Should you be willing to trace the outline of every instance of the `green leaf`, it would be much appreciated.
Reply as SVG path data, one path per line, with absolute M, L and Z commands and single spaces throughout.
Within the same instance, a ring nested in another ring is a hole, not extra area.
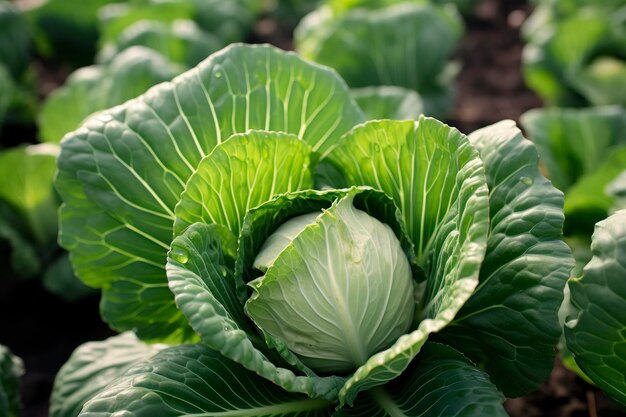
M 87 117 L 95 112 L 120 104 L 144 92 L 151 86 L 170 79 L 179 72 L 177 67 L 172 64 L 163 56 L 156 52 L 146 48 L 137 46 L 123 51 L 105 66 L 93 66 L 81 68 L 70 75 L 65 85 L 53 91 L 44 103 L 38 121 L 40 132 L 40 136 L 45 142 L 59 143 L 65 134 L 78 128 Z
M 311 148 L 294 134 L 260 131 L 250 131 L 247 133 L 234 135 L 214 149 L 212 153 L 200 162 L 194 174 L 190 177 L 175 209 L 174 234 L 178 235 L 191 224 L 197 222 L 221 224 L 237 237 L 240 233 L 244 217 L 248 210 L 265 202 L 279 194 L 311 188 L 313 184 L 312 172 L 316 161 L 312 161 Z
M 613 197 L 606 191 L 610 184 L 626 169 L 626 145 L 611 148 L 611 151 L 596 169 L 580 177 L 578 181 L 568 190 L 565 199 L 564 209 L 566 217 L 566 232 L 584 233 L 589 235 L 593 232 L 595 223 L 607 217 L 614 203 Z
M 426 343 L 419 355 L 401 376 L 381 387 L 377 387 L 367 392 L 360 394 L 354 407 L 345 406 L 335 413 L 333 417 L 480 417 L 486 416 L 499 417 L 507 416 L 502 404 L 504 397 L 491 382 L 488 375 L 476 367 L 457 351 L 447 346 L 434 343 Z
M 383 86 L 379 87 L 367 87 L 350 90 L 352 95 L 363 110 L 368 120 L 379 119 L 416 120 L 423 112 L 423 104 L 421 99 L 417 92 L 400 87 L 390 86 Z
M 0 415 L 8 417 L 18 417 L 20 413 L 20 392 L 19 388 L 20 382 L 20 378 L 24 372 L 23 363 L 20 358 L 12 354 L 7 347 L 0 345 Z
M 390 85 L 404 87 L 418 92 L 423 98 L 427 95 L 446 95 L 453 74 L 446 69 L 463 31 L 463 21 L 453 8 L 444 8 L 430 4 L 410 4 L 406 3 L 375 10 L 358 8 L 336 16 L 329 7 L 322 8 L 304 18 L 294 33 L 297 51 L 307 58 L 334 67 L 352 88 Z
M 8 255 L 4 249 L 3 252 L 2 261 L 8 260 L 10 266 L 9 271 L 13 272 L 20 277 L 30 278 L 35 276 L 40 273 L 41 267 L 41 262 L 38 252 L 31 239 L 27 237 L 24 228 L 20 227 L 22 220 L 20 215 L 10 206 L 0 201 L 0 244 L 5 242 L 8 246 Z M 2 245 L 2 250 L 7 246 Z
M 610 155 L 612 146 L 622 143 L 626 143 L 626 138 L 622 133 L 626 125 L 626 113 L 619 107 L 600 107 L 581 109 L 562 109 L 558 108 L 530 110 L 521 116 L 521 123 L 528 135 L 537 146 L 541 159 L 547 171 L 547 175 L 558 189 L 565 191 L 570 187 L 583 175 L 593 171 Z
M 176 309 L 165 275 L 166 254 L 171 242 L 175 207 L 187 181 L 201 161 L 217 145 L 232 135 L 254 129 L 280 131 L 295 134 L 322 154 L 328 152 L 343 133 L 364 117 L 350 96 L 346 86 L 333 71 L 304 61 L 296 55 L 267 46 L 233 45 L 216 54 L 170 83 L 161 84 L 140 97 L 96 116 L 81 129 L 66 136 L 59 159 L 59 170 L 56 185 L 65 203 L 61 209 L 61 244 L 70 251 L 76 274 L 89 285 L 105 287 L 102 309 L 105 319 L 118 329 L 136 329 L 141 339 L 180 341 L 194 338 L 186 324 L 186 319 Z
M 30 61 L 30 33 L 27 22 L 24 18 L 22 14 L 11 2 L 2 0 L 0 3 L 0 65 L 4 65 L 8 69 L 15 81 L 19 80 L 28 66 Z
M 565 243 L 560 240 L 563 222 L 563 195 L 542 176 L 537 166 L 538 156 L 534 145 L 523 137 L 512 121 L 503 121 L 470 134 L 470 141 L 479 151 L 485 167 L 489 189 L 490 224 L 487 251 L 480 273 L 480 283 L 476 291 L 447 328 L 437 338 L 458 349 L 489 374 L 493 382 L 508 396 L 518 396 L 534 389 L 547 378 L 553 366 L 554 348 L 561 334 L 557 314 L 563 298 L 563 288 L 573 266 L 571 252 Z
M 599 223 L 593 236 L 591 248 L 593 257 L 584 269 L 584 277 L 569 280 L 572 313 L 566 318 L 564 330 L 568 348 L 572 353 L 576 362 L 587 376 L 617 402 L 626 408 L 626 355 L 626 335 L 624 330 L 626 326 L 626 267 L 624 263 L 626 256 L 626 211 L 622 210 Z
M 11 179 L 0 181 L 0 200 L 9 204 L 20 217 L 20 222 L 25 225 L 25 231 L 24 238 L 33 241 L 34 245 L 40 248 L 46 248 L 55 242 L 57 233 L 57 217 L 58 199 L 54 191 L 52 182 L 56 169 L 55 159 L 58 153 L 58 147 L 51 145 L 41 144 L 13 148 L 0 152 L 0 178 Z
M 192 68 L 212 53 L 224 46 L 222 41 L 215 36 L 202 30 L 193 20 L 177 20 L 169 24 L 162 23 L 157 21 L 140 21 L 128 27 L 112 41 L 104 45 L 96 60 L 101 63 L 110 61 L 123 50 L 133 46 L 143 46 L 155 50 L 173 62 Z
M 94 289 L 87 286 L 75 276 L 67 253 L 63 253 L 48 266 L 42 277 L 42 283 L 45 289 L 63 299 L 64 301 L 71 302 L 77 301 L 87 296 L 95 293 Z
M 280 252 L 269 258 L 269 265 L 263 265 L 264 275 L 247 284 L 255 290 L 246 303 L 246 312 L 263 332 L 283 341 L 307 366 L 316 371 L 335 374 L 353 370 L 365 363 L 372 354 L 387 348 L 409 329 L 412 323 L 415 307 L 412 273 L 409 261 L 391 227 L 365 212 L 354 207 L 353 202 L 357 189 L 336 201 L 328 210 L 313 212 L 316 218 L 307 217 L 310 222 L 286 244 L 279 242 Z M 295 219 L 280 227 L 264 244 L 254 264 L 259 262 L 273 238 Z
M 205 346 L 198 344 L 176 346 L 162 351 L 147 361 L 132 368 L 85 405 L 80 417 L 98 417 L 113 416 L 122 413 L 128 417 L 159 416 L 166 417 L 200 415 L 208 417 L 213 416 L 269 417 L 274 416 L 302 416 L 315 417 L 330 416 L 334 404 L 322 399 L 310 398 L 300 394 L 291 394 L 248 371 L 240 365 L 225 358 Z
M 488 225 L 487 185 L 481 160 L 465 135 L 431 118 L 420 117 L 419 122 L 375 121 L 358 126 L 348 133 L 328 159 L 342 172 L 350 184 L 368 185 L 381 190 L 391 197 L 399 208 L 407 231 L 414 245 L 418 265 L 424 270 L 426 281 L 424 297 L 418 309 L 417 319 L 421 321 L 416 329 L 400 338 L 392 347 L 373 356 L 348 380 L 340 395 L 340 399 L 350 404 L 360 390 L 382 384 L 400 374 L 419 351 L 429 334 L 440 330 L 448 324 L 469 297 L 478 283 L 478 275 L 486 245 Z
M 50 402 L 50 417 L 74 417 L 78 416 L 84 404 L 134 365 L 152 356 L 168 346 L 162 344 L 152 345 L 147 345 L 137 339 L 133 332 L 126 332 L 102 341 L 85 343 L 75 350 L 56 376 Z

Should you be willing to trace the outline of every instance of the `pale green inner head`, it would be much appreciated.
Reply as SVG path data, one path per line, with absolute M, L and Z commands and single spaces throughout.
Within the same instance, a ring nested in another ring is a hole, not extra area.
M 415 310 L 413 281 L 410 265 L 398 239 L 390 227 L 352 205 L 352 197 L 345 197 L 327 210 L 298 216 L 286 222 L 268 238 L 255 260 L 254 266 L 266 274 L 249 283 L 255 291 L 246 304 L 246 312 L 265 333 L 281 340 L 309 367 L 319 372 L 334 372 L 351 371 L 364 363 L 373 354 L 392 345 L 400 336 L 409 330 Z

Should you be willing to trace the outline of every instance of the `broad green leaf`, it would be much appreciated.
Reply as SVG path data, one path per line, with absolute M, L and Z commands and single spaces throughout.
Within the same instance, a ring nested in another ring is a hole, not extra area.
M 103 66 L 93 66 L 81 68 L 70 75 L 66 84 L 52 92 L 44 103 L 38 120 L 40 137 L 46 142 L 59 143 L 65 134 L 78 128 L 87 117 L 95 112 L 120 104 L 144 92 L 153 85 L 170 79 L 179 72 L 179 68 L 171 63 L 163 56 L 156 52 L 146 48 L 137 46 L 125 50 L 115 57 L 113 61 Z
M 62 298 L 64 301 L 71 302 L 77 301 L 87 296 L 95 293 L 94 289 L 87 286 L 75 276 L 67 253 L 62 253 L 58 258 L 51 262 L 44 273 L 42 279 L 42 284 L 46 290 Z
M 243 305 L 237 297 L 237 287 L 233 274 L 237 245 L 235 236 L 222 225 L 196 223 L 188 228 L 173 241 L 167 264 L 168 279 L 177 304 L 187 317 L 190 324 L 201 337 L 205 344 L 219 352 L 226 358 L 233 360 L 261 376 L 278 385 L 291 392 L 299 392 L 318 397 L 335 398 L 343 379 L 334 377 L 320 378 L 312 374 L 305 376 L 296 375 L 293 371 L 280 366 L 282 359 L 268 351 L 263 341 L 244 314 Z
M 7 179 L 0 182 L 0 200 L 6 202 L 19 214 L 21 222 L 25 225 L 25 238 L 33 241 L 35 245 L 44 249 L 56 241 L 57 228 L 57 217 L 58 199 L 54 191 L 52 182 L 56 168 L 55 159 L 58 153 L 58 147 L 51 145 L 41 144 L 13 148 L 0 152 L 0 178 Z
M 553 365 L 554 349 L 560 335 L 557 313 L 563 298 L 563 288 L 574 264 L 569 248 L 561 239 L 563 220 L 563 196 L 539 172 L 537 151 L 531 142 L 525 139 L 512 121 L 503 121 L 470 134 L 470 141 L 479 151 L 485 167 L 489 189 L 490 224 L 487 252 L 481 268 L 479 286 L 449 326 L 438 335 L 438 339 L 458 349 L 488 373 L 496 386 L 508 396 L 517 396 L 533 390 L 548 377 Z
M 18 417 L 20 413 L 20 392 L 19 388 L 20 382 L 20 378 L 24 372 L 23 363 L 20 358 L 12 354 L 7 347 L 0 345 L 0 415 L 8 417 Z
M 345 406 L 335 413 L 333 417 L 503 417 L 508 416 L 502 405 L 504 397 L 491 382 L 488 375 L 475 366 L 457 351 L 447 346 L 434 343 L 426 343 L 418 356 L 401 376 L 381 387 L 377 387 L 358 396 L 354 407 Z
M 152 356 L 168 346 L 163 344 L 147 345 L 142 342 L 131 332 L 126 332 L 102 341 L 85 343 L 75 350 L 56 376 L 50 402 L 50 417 L 74 417 L 78 416 L 84 404 L 102 390 L 110 383 L 123 374 L 134 365 Z
M 622 210 L 599 223 L 593 236 L 591 248 L 593 257 L 584 269 L 583 277 L 569 280 L 569 286 L 571 297 L 571 307 L 573 311 L 566 319 L 564 330 L 568 348 L 572 353 L 576 362 L 588 377 L 621 405 L 626 408 L 626 335 L 624 330 L 626 326 L 626 267 L 624 263 L 626 256 L 626 211 Z
M 390 86 L 383 86 L 379 87 L 367 87 L 350 90 L 352 95 L 363 110 L 366 115 L 367 119 L 385 119 L 408 120 L 416 120 L 423 112 L 423 104 L 421 99 L 417 92 L 400 87 Z
M 626 144 L 618 147 L 613 147 L 610 152 L 596 169 L 580 177 L 578 181 L 567 191 L 565 199 L 564 210 L 566 218 L 566 233 L 571 232 L 591 234 L 597 222 L 607 217 L 613 204 L 613 197 L 609 194 L 607 189 L 612 181 L 616 179 L 626 168 Z
M 187 181 L 205 156 L 233 134 L 255 129 L 293 133 L 321 154 L 327 153 L 345 131 L 363 119 L 362 113 L 350 96 L 346 85 L 333 71 L 304 61 L 295 54 L 280 51 L 270 46 L 233 45 L 213 55 L 198 66 L 169 83 L 161 84 L 142 96 L 94 117 L 79 130 L 68 135 L 63 142 L 56 185 L 65 203 L 61 209 L 61 244 L 71 252 L 73 264 L 78 276 L 89 285 L 104 287 L 102 310 L 105 319 L 116 329 L 136 329 L 141 339 L 178 341 L 193 339 L 185 319 L 175 306 L 165 275 L 166 254 L 171 242 L 175 208 Z
M 281 340 L 311 369 L 326 373 L 341 373 L 353 370 L 365 363 L 372 354 L 387 348 L 409 329 L 413 321 L 415 308 L 413 281 L 411 267 L 399 240 L 391 228 L 367 213 L 354 207 L 353 202 L 357 189 L 338 200 L 327 210 L 313 212 L 316 218 L 306 217 L 310 223 L 301 225 L 301 231 L 285 244 L 279 241 L 280 252 L 268 257 L 268 262 L 263 264 L 264 275 L 248 283 L 254 291 L 246 303 L 246 312 L 263 332 Z M 295 219 L 291 220 L 280 227 L 264 244 L 255 263 L 259 262 L 273 238 Z
M 20 79 L 27 67 L 30 61 L 30 31 L 26 20 L 18 9 L 10 2 L 10 1 L 0 0 L 0 65 L 4 65 L 12 76 L 16 81 Z
M 426 289 L 418 311 L 419 324 L 416 329 L 401 337 L 392 347 L 373 356 L 348 380 L 340 395 L 340 399 L 351 404 L 357 393 L 363 389 L 382 384 L 400 374 L 419 351 L 429 334 L 440 330 L 447 325 L 470 296 L 478 282 L 478 276 L 486 245 L 488 225 L 488 211 L 487 188 L 482 162 L 466 137 L 456 130 L 431 118 L 420 117 L 419 121 L 374 121 L 358 126 L 348 133 L 328 159 L 342 172 L 350 184 L 368 185 L 381 190 L 393 198 L 400 211 L 409 236 L 414 244 L 417 263 L 425 271 Z
M 312 188 L 315 163 L 312 159 L 311 148 L 294 134 L 260 131 L 251 131 L 247 133 L 234 135 L 214 149 L 212 153 L 199 163 L 194 174 L 190 177 L 175 209 L 174 234 L 178 235 L 189 225 L 197 222 L 221 224 L 237 237 L 240 232 L 244 217 L 248 210 L 265 202 L 279 194 Z
M 521 116 L 521 123 L 528 135 L 537 146 L 541 159 L 547 171 L 547 175 L 558 189 L 565 191 L 575 183 L 581 176 L 594 170 L 608 157 L 613 146 L 622 143 L 626 143 L 626 137 L 622 133 L 626 125 L 626 113 L 619 107 L 600 107 L 583 109 L 532 109 Z
M 122 51 L 132 46 L 143 46 L 155 50 L 173 62 L 192 68 L 212 53 L 224 46 L 222 41 L 215 36 L 200 29 L 195 22 L 188 20 L 177 20 L 169 24 L 153 21 L 140 21 L 128 27 L 114 40 L 104 45 L 96 60 L 101 63 L 109 62 Z
M 164 417 L 185 416 L 239 416 L 243 417 L 298 416 L 319 417 L 332 415 L 333 403 L 322 399 L 310 398 L 301 394 L 292 394 L 258 376 L 203 345 L 197 344 L 175 346 L 160 352 L 150 359 L 133 367 L 85 405 L 80 417 L 102 417 L 123 414 L 129 417 L 151 417 L 156 415 Z
M 322 8 L 303 19 L 295 33 L 296 48 L 303 56 L 336 69 L 352 88 L 372 86 L 391 85 L 403 87 L 417 91 L 422 97 L 427 108 L 430 101 L 425 97 L 434 96 L 432 101 L 437 102 L 437 96 L 447 96 L 452 74 L 446 68 L 463 31 L 462 21 L 454 9 L 444 8 L 430 4 L 414 4 L 404 3 L 385 8 L 373 10 L 358 8 L 336 17 L 329 7 Z

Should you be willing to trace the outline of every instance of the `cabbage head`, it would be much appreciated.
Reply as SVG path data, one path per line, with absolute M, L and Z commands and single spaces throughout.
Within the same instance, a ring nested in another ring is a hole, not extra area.
M 434 119 L 367 121 L 343 80 L 332 70 L 269 46 L 234 45 L 214 54 L 195 68 L 133 100 L 96 115 L 62 141 L 56 185 L 64 203 L 60 211 L 60 243 L 70 251 L 77 275 L 88 284 L 102 289 L 101 315 L 113 328 L 137 334 L 100 343 L 72 357 L 57 380 L 52 405 L 55 410 L 81 410 L 80 416 L 402 416 L 505 416 L 502 400 L 533 390 L 551 371 L 555 346 L 562 332 L 556 315 L 573 261 L 568 247 L 560 240 L 563 221 L 563 195 L 539 173 L 537 152 L 510 120 L 467 135 Z M 85 387 L 91 381 L 101 388 L 98 393 L 78 394 L 67 386 Z M 173 345 L 156 353 L 141 347 L 147 342 Z

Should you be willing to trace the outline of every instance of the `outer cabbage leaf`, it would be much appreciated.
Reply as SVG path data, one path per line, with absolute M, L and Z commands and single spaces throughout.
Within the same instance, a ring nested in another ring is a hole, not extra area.
M 122 413 L 128 417 L 153 416 L 157 415 L 166 417 L 200 415 L 205 416 L 239 416 L 243 417 L 298 416 L 319 417 L 332 415 L 333 404 L 323 399 L 310 398 L 304 395 L 289 393 L 204 346 L 200 344 L 175 346 L 160 352 L 150 359 L 133 367 L 85 405 L 80 417 L 96 417 L 113 416 Z
M 383 86 L 379 87 L 367 87 L 350 90 L 352 95 L 363 110 L 368 120 L 379 119 L 416 120 L 423 112 L 423 104 L 421 98 L 417 92 L 400 87 L 392 86 Z
M 205 155 L 234 133 L 257 129 L 294 133 L 322 154 L 328 152 L 343 133 L 363 118 L 361 111 L 349 96 L 347 86 L 333 71 L 304 61 L 295 55 L 267 46 L 232 45 L 171 82 L 159 85 L 138 98 L 94 117 L 79 130 L 66 136 L 59 159 L 59 172 L 55 183 L 65 203 L 61 209 L 61 244 L 71 252 L 73 264 L 78 276 L 90 285 L 104 287 L 102 309 L 103 317 L 117 329 L 136 329 L 141 339 L 180 341 L 194 338 L 183 316 L 175 307 L 173 297 L 167 286 L 165 264 L 175 217 L 174 210 L 187 181 Z
M 381 190 L 393 198 L 400 211 L 409 236 L 414 244 L 417 263 L 425 271 L 426 283 L 424 297 L 418 309 L 419 326 L 415 330 L 399 338 L 393 346 L 372 356 L 347 382 L 340 394 L 340 400 L 351 404 L 359 391 L 384 383 L 400 374 L 419 351 L 429 334 L 440 330 L 447 325 L 470 296 L 478 283 L 478 276 L 486 245 L 488 225 L 487 185 L 481 160 L 465 136 L 456 130 L 433 119 L 421 117 L 418 122 L 376 121 L 357 126 L 344 137 L 340 144 L 327 159 L 344 174 L 349 184 L 368 185 Z
M 50 401 L 50 417 L 74 417 L 78 416 L 84 404 L 113 381 L 134 365 L 152 356 L 168 346 L 163 344 L 147 345 L 137 339 L 133 332 L 127 332 L 111 337 L 103 341 L 86 343 L 78 347 L 59 371 L 55 379 L 54 386 Z
M 2 0 L 0 3 L 0 65 L 4 65 L 9 71 L 15 80 L 19 79 L 26 69 L 30 60 L 30 33 L 27 22 L 21 13 L 11 2 Z
M 0 200 L 9 204 L 20 216 L 20 223 L 24 225 L 25 238 L 32 239 L 36 246 L 44 248 L 54 243 L 57 232 L 57 216 L 58 200 L 52 184 L 53 177 L 56 170 L 55 159 L 58 153 L 58 147 L 52 145 L 42 144 L 14 148 L 0 152 L 0 178 L 11 179 L 0 181 Z
M 381 387 L 377 387 L 358 396 L 354 407 L 345 406 L 334 414 L 333 417 L 391 417 L 395 416 L 418 417 L 504 417 L 508 416 L 502 405 L 504 398 L 489 379 L 488 375 L 484 373 L 457 351 L 447 346 L 429 342 L 422 349 L 419 356 L 400 377 Z
M 18 417 L 20 409 L 19 388 L 20 378 L 24 371 L 22 360 L 18 357 L 13 355 L 7 347 L 0 345 L 0 415 L 10 417 Z
M 626 143 L 626 138 L 622 133 L 626 125 L 626 113 L 618 107 L 602 107 L 583 109 L 564 109 L 556 108 L 531 110 L 522 115 L 521 122 L 529 137 L 533 140 L 537 147 L 548 176 L 557 188 L 565 191 L 583 175 L 596 169 L 609 155 L 613 146 L 622 143 Z
M 101 63 L 110 61 L 122 51 L 132 46 L 143 46 L 155 50 L 173 62 L 181 64 L 187 67 L 193 67 L 203 60 L 212 53 L 224 46 L 223 42 L 215 36 L 200 29 L 194 21 L 188 20 L 177 20 L 169 24 L 152 21 L 140 21 L 128 27 L 113 41 L 106 44 L 99 53 L 96 60 Z
M 538 168 L 538 155 L 532 143 L 523 138 L 513 121 L 503 121 L 470 134 L 470 141 L 479 151 L 485 167 L 489 189 L 490 225 L 487 253 L 480 272 L 480 283 L 476 291 L 457 315 L 452 323 L 438 335 L 438 339 L 457 348 L 490 375 L 492 381 L 508 396 L 518 396 L 536 388 L 549 374 L 553 366 L 554 348 L 561 334 L 557 314 L 563 298 L 563 288 L 573 266 L 571 252 L 565 243 L 560 240 L 563 222 L 563 195 L 542 176 Z
M 583 277 L 569 280 L 569 285 L 571 296 L 571 313 L 566 319 L 564 330 L 568 348 L 572 353 L 576 362 L 587 376 L 610 396 L 622 405 L 626 407 L 626 335 L 624 330 L 626 326 L 626 264 L 626 211 L 622 210 L 599 223 L 593 236 L 591 248 L 593 257 L 585 268 Z
M 406 3 L 376 10 L 356 9 L 336 17 L 329 7 L 321 8 L 304 19 L 296 30 L 295 37 L 297 49 L 303 56 L 326 65 L 333 66 L 352 88 L 371 86 L 392 85 L 403 87 L 417 91 L 422 97 L 426 114 L 445 114 L 447 110 L 446 100 L 452 97 L 449 88 L 453 73 L 447 62 L 455 49 L 463 30 L 462 21 L 454 9 L 444 8 L 430 4 L 413 4 Z
M 144 92 L 151 86 L 170 79 L 179 72 L 180 68 L 170 63 L 165 57 L 154 51 L 143 47 L 134 47 L 125 50 L 115 57 L 113 61 L 104 66 L 93 66 L 81 68 L 70 75 L 65 85 L 52 92 L 43 105 L 38 121 L 41 139 L 47 142 L 59 143 L 65 134 L 78 128 L 87 117 L 95 112 L 120 104 Z

